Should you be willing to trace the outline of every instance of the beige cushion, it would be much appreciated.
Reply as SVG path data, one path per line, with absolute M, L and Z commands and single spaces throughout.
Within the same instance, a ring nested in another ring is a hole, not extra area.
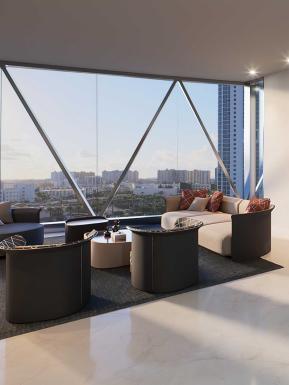
M 210 198 L 208 197 L 205 198 L 197 197 L 196 196 L 188 209 L 190 211 L 204 211 L 206 208 L 208 202 Z
M 161 218 L 161 226 L 165 229 L 171 229 L 175 228 L 175 224 L 178 219 L 180 218 L 189 217 L 202 216 L 202 217 L 207 215 L 209 216 L 214 214 L 208 211 L 199 212 L 197 211 L 180 210 L 178 211 L 168 212 L 163 214 Z
M 226 196 L 224 196 L 220 207 L 220 211 L 230 214 L 238 214 L 239 212 L 239 204 L 240 204 L 242 200 L 238 198 Z
M 199 229 L 199 245 L 204 247 L 215 252 L 224 256 L 231 256 L 231 240 L 232 226 L 231 222 L 224 222 L 226 223 L 221 223 L 204 226 Z
M 177 211 L 179 208 L 180 203 L 181 199 L 181 196 L 168 196 L 170 197 L 166 197 L 166 212 Z
M 239 206 L 239 212 L 240 214 L 244 214 L 246 211 L 248 205 L 250 201 L 248 200 L 242 200 Z
M 13 221 L 11 211 L 11 203 L 9 202 L 0 202 L 0 220 L 5 224 L 13 223 Z
M 231 222 L 231 214 L 216 212 L 217 213 L 212 213 L 212 215 L 198 215 L 193 218 L 200 221 L 202 221 L 204 226 L 218 223 Z

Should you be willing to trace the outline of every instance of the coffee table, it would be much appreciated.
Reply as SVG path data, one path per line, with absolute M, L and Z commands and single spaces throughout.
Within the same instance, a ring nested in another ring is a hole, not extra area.
M 121 232 L 126 234 L 126 242 L 113 242 L 111 238 L 106 239 L 103 235 L 98 235 L 91 240 L 91 266 L 95 268 L 112 268 L 129 265 L 130 261 L 131 242 L 132 236 L 130 230 L 121 230 Z

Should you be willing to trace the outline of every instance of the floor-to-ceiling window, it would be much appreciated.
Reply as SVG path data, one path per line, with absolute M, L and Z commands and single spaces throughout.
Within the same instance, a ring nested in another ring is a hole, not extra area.
M 205 188 L 209 191 L 218 189 L 229 195 L 235 194 L 231 186 L 243 197 L 244 191 L 244 86 L 188 82 L 182 83 L 197 110 L 204 127 L 200 123 L 192 109 L 179 83 L 175 84 L 138 152 L 134 152 L 172 84 L 172 80 L 164 80 L 52 70 L 7 67 L 14 81 L 62 160 L 63 164 L 71 174 L 95 214 L 104 213 L 108 216 L 124 216 L 161 214 L 164 210 L 164 196 L 178 194 L 184 187 Z M 88 215 L 89 211 L 84 203 L 77 195 L 43 140 L 6 77 L 2 73 L 1 165 L 1 189 L 2 199 L 11 201 L 15 205 L 42 206 L 42 221 L 56 221 L 71 217 Z M 134 153 L 133 161 L 126 175 L 122 173 Z M 218 162 L 213 146 L 223 161 L 222 168 Z M 224 166 L 230 175 L 225 175 Z

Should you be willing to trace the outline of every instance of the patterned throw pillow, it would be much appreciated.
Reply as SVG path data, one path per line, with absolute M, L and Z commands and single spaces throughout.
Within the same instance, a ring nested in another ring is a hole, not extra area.
M 205 198 L 195 197 L 192 203 L 188 209 L 190 211 L 196 211 L 201 212 L 205 210 L 207 205 L 210 198 L 208 197 Z
M 20 235 L 17 235 L 17 234 L 5 239 L 0 242 L 0 249 L 4 250 L 7 249 L 13 249 L 19 246 L 24 246 L 26 245 L 26 241 L 25 238 Z
M 222 202 L 223 198 L 223 193 L 218 191 L 215 191 L 211 196 L 207 205 L 207 209 L 212 212 L 214 212 L 218 211 Z
M 197 197 L 206 198 L 207 196 L 208 191 L 205 189 L 194 190 L 188 189 L 184 189 L 181 193 L 181 199 L 179 207 L 179 210 L 187 210 L 190 206 L 196 196 Z
M 269 209 L 270 205 L 270 199 L 268 198 L 252 198 L 249 203 L 247 207 L 245 212 L 248 213 L 256 212 L 265 210 Z

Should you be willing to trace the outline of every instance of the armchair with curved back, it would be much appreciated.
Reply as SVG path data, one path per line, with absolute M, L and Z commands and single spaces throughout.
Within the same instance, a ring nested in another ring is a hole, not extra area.
M 93 232 L 89 238 L 69 244 L 49 245 L 27 247 L 27 246 L 6 250 L 6 319 L 10 322 L 17 323 L 21 323 L 41 321 L 58 318 L 69 315 L 78 311 L 87 304 L 90 298 L 91 290 L 90 267 L 90 240 L 97 232 Z
M 93 230 L 100 231 L 104 231 L 107 227 L 109 220 L 103 216 L 88 216 L 86 217 L 74 218 L 66 220 L 65 225 L 65 242 L 67 243 L 77 241 L 83 239 L 85 233 L 89 232 Z

